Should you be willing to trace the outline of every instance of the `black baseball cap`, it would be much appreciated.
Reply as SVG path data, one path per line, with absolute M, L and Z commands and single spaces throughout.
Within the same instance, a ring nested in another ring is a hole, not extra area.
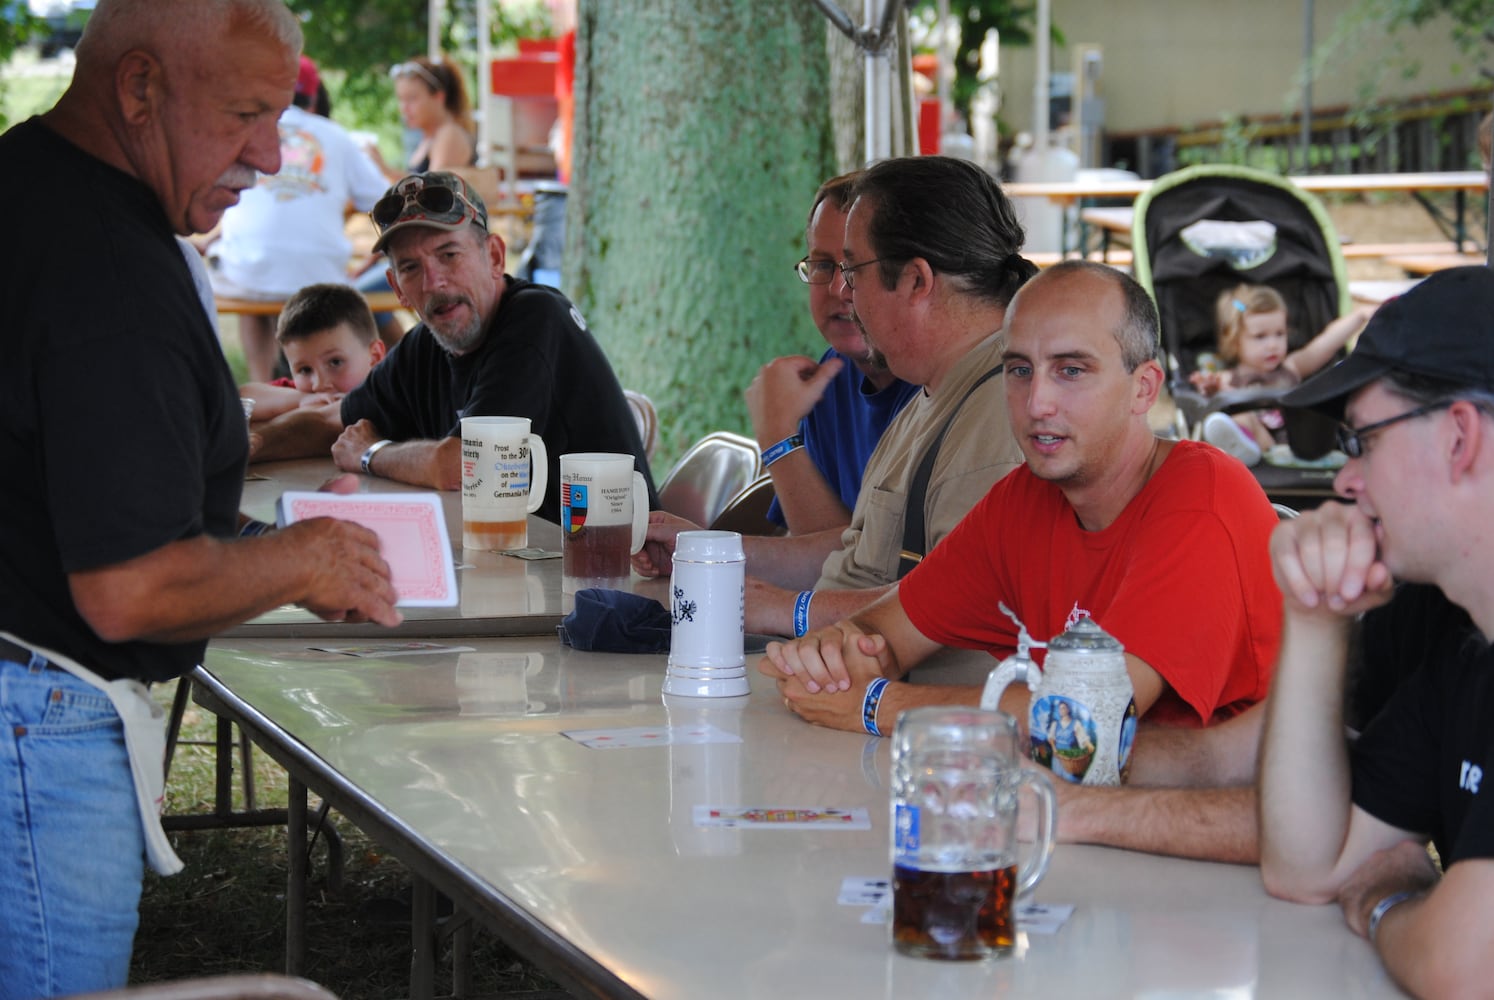
M 1334 366 L 1317 374 L 1280 398 L 1283 405 L 1315 409 L 1341 420 L 1348 395 L 1395 370 L 1476 388 L 1494 388 L 1494 272 L 1485 266 L 1462 266 L 1435 273 L 1404 294 L 1390 300 L 1378 308 L 1360 335 L 1352 354 Z

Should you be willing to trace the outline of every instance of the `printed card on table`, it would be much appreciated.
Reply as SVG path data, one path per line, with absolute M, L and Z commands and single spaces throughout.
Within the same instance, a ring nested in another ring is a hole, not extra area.
M 698 827 L 721 827 L 730 828 L 761 827 L 802 830 L 871 830 L 869 812 L 865 809 L 817 808 L 697 805 L 693 809 L 694 825 Z
M 397 494 L 352 494 L 288 491 L 277 501 L 277 521 L 280 527 L 314 517 L 330 517 L 359 523 L 379 535 L 382 557 L 390 565 L 400 607 L 449 607 L 458 603 L 453 557 L 440 496 L 433 493 Z

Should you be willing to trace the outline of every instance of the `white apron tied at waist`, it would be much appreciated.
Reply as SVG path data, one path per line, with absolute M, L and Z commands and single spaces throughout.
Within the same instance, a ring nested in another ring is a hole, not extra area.
M 109 698 L 122 721 L 149 864 L 160 875 L 172 875 L 182 870 L 184 865 L 171 846 L 161 823 L 161 812 L 164 804 L 166 719 L 165 710 L 152 699 L 145 685 L 131 678 L 108 681 L 66 656 L 0 630 L 0 638 L 35 651 L 53 664 L 101 691 Z

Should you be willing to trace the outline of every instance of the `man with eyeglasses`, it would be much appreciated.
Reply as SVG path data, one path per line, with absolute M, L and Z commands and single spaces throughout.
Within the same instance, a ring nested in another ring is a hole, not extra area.
M 844 310 L 853 311 L 869 345 L 896 377 L 922 388 L 887 427 L 866 464 L 860 492 L 848 525 L 786 537 L 744 537 L 748 575 L 746 618 L 749 631 L 795 636 L 842 618 L 872 602 L 937 545 L 995 482 L 1020 464 L 1022 456 L 1007 426 L 1000 377 L 1000 329 L 1008 302 L 1037 269 L 1019 253 L 1025 235 L 1012 207 L 991 175 L 967 161 L 935 156 L 885 160 L 868 169 L 856 182 L 840 250 L 838 288 Z M 642 575 L 668 575 L 676 533 L 696 527 L 683 519 L 655 511 L 644 550 L 633 559 Z M 765 461 L 792 446 L 792 441 L 768 449 Z
M 1260 775 L 1261 858 L 1266 886 L 1276 895 L 1303 902 L 1339 902 L 1351 929 L 1368 937 L 1396 981 L 1414 995 L 1481 995 L 1488 992 L 1488 953 L 1494 942 L 1494 731 L 1494 521 L 1494 275 L 1485 266 L 1444 270 L 1376 311 L 1350 357 L 1286 395 L 1284 403 L 1318 408 L 1342 419 L 1341 446 L 1349 457 L 1334 485 L 1352 504 L 1327 504 L 1279 526 L 1271 542 L 1275 572 L 1285 596 L 1285 626 L 1278 668 L 1266 712 Z M 1354 617 L 1388 601 L 1396 580 L 1431 583 L 1470 615 L 1480 635 L 1408 680 L 1351 747 L 1343 736 L 1341 709 L 1347 639 Z M 1433 841 L 1444 871 L 1439 875 L 1424 846 Z
M 819 360 L 797 355 L 777 358 L 762 367 L 745 393 L 753 429 L 774 487 L 775 499 L 766 517 L 795 535 L 847 527 L 860 492 L 864 468 L 888 424 L 920 390 L 889 372 L 884 359 L 872 353 L 846 294 L 838 266 L 858 171 L 827 180 L 816 193 L 806 228 L 807 254 L 794 268 L 807 287 L 811 317 L 829 346 Z
M 463 416 L 507 415 L 530 418 L 533 432 L 545 441 L 549 458 L 548 487 L 539 515 L 560 522 L 560 455 L 572 452 L 630 453 L 649 486 L 651 508 L 658 504 L 640 434 L 617 378 L 577 309 L 556 289 L 505 275 L 505 241 L 489 229 L 485 203 L 459 175 L 433 172 L 403 177 L 369 213 L 379 234 L 374 249 L 387 254 L 389 280 L 403 304 L 422 320 L 342 403 L 341 418 L 345 428 L 331 452 L 339 468 L 449 491 L 461 487 L 460 422 Z
M 292 99 L 302 38 L 297 20 L 280 0 L 99 0 L 77 48 L 73 79 L 55 107 L 0 136 L 0 175 L 14 196 L 6 211 L 25 241 L 9 253 L 0 298 L 6 320 L 0 380 L 0 464 L 8 473 L 0 498 L 0 903 L 0 997 L 37 997 L 111 990 L 126 985 L 146 858 L 163 874 L 181 869 L 159 824 L 164 726 L 144 684 L 174 680 L 200 663 L 209 635 L 293 601 L 327 618 L 401 621 L 375 534 L 350 522 L 320 519 L 263 534 L 238 514 L 249 446 L 243 412 L 214 327 L 176 237 L 210 230 L 260 173 L 274 174 L 281 164 L 277 119 Z

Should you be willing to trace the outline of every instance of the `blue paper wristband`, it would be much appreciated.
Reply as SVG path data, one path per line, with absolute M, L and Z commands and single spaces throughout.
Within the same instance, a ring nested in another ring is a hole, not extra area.
M 771 446 L 762 453 L 761 460 L 764 467 L 769 466 L 797 449 L 804 447 L 804 439 L 801 434 L 795 433 Z
M 807 590 L 799 593 L 795 600 L 793 612 L 793 628 L 795 637 L 801 637 L 809 631 L 809 607 L 814 594 L 814 590 Z
M 884 691 L 889 682 L 886 678 L 880 677 L 875 679 L 869 684 L 864 697 L 862 711 L 862 721 L 865 732 L 873 736 L 882 736 L 876 721 L 877 710 Z
M 246 538 L 260 536 L 270 531 L 274 530 L 275 526 L 261 521 L 250 519 L 245 522 L 241 527 L 238 534 L 240 538 Z

